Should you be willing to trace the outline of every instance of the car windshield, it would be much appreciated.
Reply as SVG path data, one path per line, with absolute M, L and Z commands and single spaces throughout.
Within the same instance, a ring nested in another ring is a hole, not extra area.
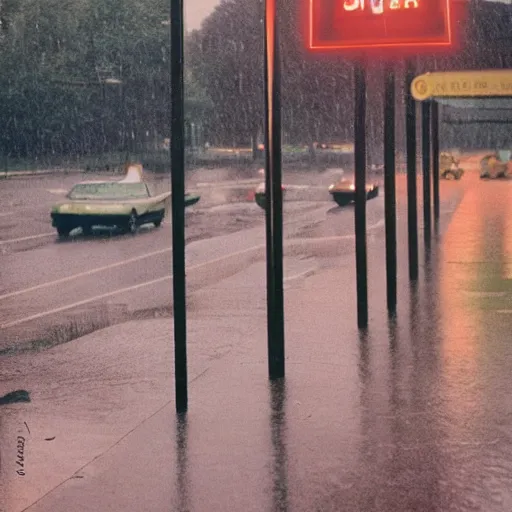
M 148 192 L 144 183 L 124 183 L 114 182 L 112 183 L 88 183 L 75 185 L 71 190 L 68 196 L 71 199 L 135 199 L 148 197 Z

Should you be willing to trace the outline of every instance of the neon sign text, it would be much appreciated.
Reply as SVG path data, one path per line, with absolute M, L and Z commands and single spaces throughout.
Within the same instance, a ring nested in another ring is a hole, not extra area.
M 414 8 L 419 8 L 419 0 L 403 0 L 401 5 L 401 0 L 389 0 L 389 9 L 394 10 L 401 9 L 402 5 L 405 9 Z M 365 7 L 365 0 L 344 0 L 343 7 L 344 10 L 350 12 L 358 10 L 364 11 Z M 373 14 L 384 14 L 384 0 L 369 0 L 370 7 Z
M 308 47 L 312 50 L 367 50 L 399 48 L 398 53 L 417 54 L 424 47 L 430 47 L 434 51 L 444 51 L 452 48 L 452 19 L 450 13 L 451 5 L 454 0 L 300 0 L 308 2 Z

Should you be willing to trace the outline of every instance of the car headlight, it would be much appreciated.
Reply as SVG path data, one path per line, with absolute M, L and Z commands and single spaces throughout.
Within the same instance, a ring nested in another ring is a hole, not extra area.
M 57 212 L 62 213 L 68 212 L 70 209 L 70 205 L 66 204 L 64 204 L 62 205 L 56 209 Z
M 355 186 L 356 185 L 352 184 L 349 186 L 350 190 L 355 190 Z
M 328 189 L 330 191 L 332 191 L 334 189 L 335 185 L 333 184 L 331 184 Z

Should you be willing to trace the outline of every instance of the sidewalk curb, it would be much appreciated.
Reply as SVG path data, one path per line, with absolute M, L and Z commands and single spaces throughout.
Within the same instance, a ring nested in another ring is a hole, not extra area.
M 265 259 L 266 251 L 266 244 L 261 244 L 202 263 L 190 266 L 190 273 L 187 280 L 187 286 L 189 293 L 194 293 L 209 286 L 216 284 L 241 272 L 249 266 Z M 353 240 L 355 235 L 336 236 L 320 238 L 293 239 L 284 241 L 283 248 L 285 252 L 284 257 L 292 257 L 322 258 L 336 256 L 345 256 L 356 250 L 354 244 L 341 245 L 345 242 Z M 302 277 L 308 277 L 310 271 L 306 271 Z M 215 267 L 215 273 L 211 272 Z

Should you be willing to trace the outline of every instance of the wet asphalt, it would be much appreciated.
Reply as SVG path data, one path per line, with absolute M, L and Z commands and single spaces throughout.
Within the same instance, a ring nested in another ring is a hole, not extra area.
M 377 226 L 370 234 L 370 330 L 359 333 L 354 323 L 353 252 L 324 254 L 323 270 L 295 285 L 287 294 L 287 382 L 265 382 L 265 329 L 258 328 L 264 321 L 264 287 L 260 270 L 240 272 L 217 285 L 199 291 L 193 302 L 195 310 L 223 322 L 223 338 L 211 340 L 212 324 L 196 325 L 191 333 L 191 361 L 200 353 L 212 352 L 207 373 L 198 372 L 191 387 L 191 409 L 187 419 L 175 417 L 172 403 L 159 411 L 115 447 L 29 510 L 148 510 L 363 511 L 461 511 L 504 512 L 512 509 L 512 460 L 510 378 L 512 359 L 510 340 L 512 305 L 512 182 L 502 181 L 482 182 L 470 174 L 460 182 L 442 183 L 442 235 L 427 259 L 420 240 L 421 269 L 419 285 L 411 287 L 407 280 L 405 187 L 398 183 L 400 301 L 396 320 L 387 320 L 385 309 L 382 197 L 368 203 L 369 224 Z M 102 251 L 102 266 L 120 255 L 144 254 L 151 238 L 155 252 L 166 247 L 165 230 L 138 237 L 84 240 L 63 244 L 51 239 L 36 248 L 4 254 L 21 265 L 2 272 L 2 285 L 9 294 L 43 284 L 37 267 L 46 279 L 58 279 L 69 266 L 75 272 L 96 270 L 91 257 Z M 350 235 L 354 211 L 319 202 L 296 204 L 311 209 L 305 220 L 295 211 L 289 238 L 326 238 Z M 206 251 L 218 258 L 229 239 L 231 249 L 242 250 L 247 239 L 255 241 L 262 228 L 262 218 L 256 225 L 220 237 L 200 238 L 189 246 L 193 258 Z M 68 305 L 71 299 L 92 294 L 90 276 L 77 278 L 70 272 L 70 281 L 58 285 L 63 301 L 52 303 L 52 285 L 33 292 L 44 305 Z M 103 291 L 140 282 L 141 264 L 136 271 L 116 270 L 101 274 Z M 252 314 L 243 316 L 244 330 L 252 336 L 240 339 L 241 328 L 235 305 L 245 303 L 232 291 L 221 300 L 221 287 L 248 295 L 247 283 L 251 283 Z M 32 304 L 21 294 L 14 297 L 19 307 L 3 310 L 8 321 Z M 213 206 L 230 215 L 230 208 Z M 307 322 L 304 316 L 305 306 L 311 314 Z M 162 357 L 156 346 L 155 361 Z M 154 267 L 169 264 L 158 260 Z
M 83 332 L 142 315 L 151 316 L 152 311 L 170 312 L 172 304 L 170 279 L 172 266 L 171 229 L 169 215 L 161 228 L 143 225 L 135 237 L 109 231 L 97 231 L 91 236 L 83 236 L 79 230 L 73 233 L 69 240 L 59 240 L 51 224 L 49 214 L 52 203 L 64 200 L 63 193 L 78 181 L 97 178 L 117 179 L 113 174 L 99 175 L 71 173 L 3 180 L 0 187 L 0 198 L 3 208 L 0 214 L 0 249 L 2 260 L 0 287 L 0 351 L 47 344 L 67 330 Z M 264 213 L 254 202 L 251 193 L 262 179 L 256 170 L 237 173 L 227 170 L 204 170 L 190 173 L 187 190 L 201 194 L 201 202 L 186 212 L 187 263 L 193 268 L 265 244 Z M 335 169 L 319 173 L 291 173 L 285 176 L 285 183 L 290 184 L 285 203 L 285 237 L 289 239 L 341 236 L 349 236 L 353 233 L 352 207 L 341 209 L 333 202 L 327 191 L 327 186 L 342 175 Z M 383 196 L 368 204 L 368 225 L 382 230 Z M 169 181 L 164 177 L 148 174 L 150 186 L 156 194 L 169 189 Z M 202 285 L 199 277 L 192 285 L 196 289 Z

